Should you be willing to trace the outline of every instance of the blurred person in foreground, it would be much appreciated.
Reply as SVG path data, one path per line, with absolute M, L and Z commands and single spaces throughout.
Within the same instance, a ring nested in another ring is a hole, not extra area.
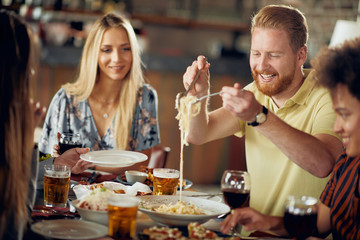
M 40 107 L 40 104 L 33 102 L 31 94 L 35 81 L 37 72 L 39 56 L 38 38 L 25 23 L 24 20 L 14 13 L 4 10 L 0 10 L 0 99 L 0 120 L 1 124 L 0 131 L 0 190 L 1 194 L 0 201 L 0 239 L 22 239 L 26 228 L 34 201 L 36 184 L 38 169 L 38 159 L 37 150 L 33 154 L 34 145 L 33 138 L 34 130 L 44 116 L 46 109 Z M 80 154 L 85 153 L 89 150 L 88 149 L 70 149 L 57 159 L 50 158 L 41 164 L 50 163 L 69 165 L 75 172 L 82 171 L 88 167 L 86 162 L 84 167 L 80 164 L 77 166 Z
M 334 239 L 349 240 L 360 239 L 360 67 L 360 38 L 347 41 L 340 46 L 323 48 L 311 62 L 315 70 L 319 83 L 330 89 L 334 109 L 337 115 L 334 127 L 334 131 L 342 136 L 343 142 L 345 149 L 340 155 L 329 180 L 321 195 L 318 213 L 317 228 L 319 235 L 326 236 L 331 232 Z M 226 232 L 237 223 L 243 224 L 247 230 L 259 230 L 264 231 L 269 230 L 282 235 L 287 235 L 286 231 L 284 227 L 283 218 L 263 215 L 252 208 L 236 209 L 235 212 L 222 223 L 222 231 Z
M 190 130 L 187 138 L 188 142 L 195 144 L 201 144 L 229 136 L 233 134 L 240 137 L 245 136 L 246 158 L 247 169 L 251 177 L 250 206 L 262 213 L 281 216 L 283 212 L 283 205 L 288 195 L 306 195 L 318 198 L 328 179 L 326 178 L 332 171 L 336 158 L 342 150 L 342 144 L 339 136 L 334 133 L 332 129 L 336 116 L 331 106 L 331 98 L 327 89 L 318 86 L 314 78 L 314 72 L 309 69 L 303 69 L 307 54 L 308 27 L 304 15 L 297 9 L 282 5 L 270 5 L 263 8 L 252 18 L 251 35 L 250 65 L 254 81 L 244 88 L 239 83 L 235 83 L 233 87 L 223 86 L 221 96 L 224 104 L 221 108 L 208 112 L 208 101 L 202 101 L 200 114 L 190 119 Z M 209 63 L 201 55 L 187 70 L 182 78 L 186 89 L 193 80 L 197 71 L 201 71 L 200 78 L 188 95 L 199 97 L 209 94 L 210 84 Z
M 64 84 L 52 99 L 44 124 L 41 138 L 39 142 L 39 151 L 46 154 L 55 152 L 56 157 L 58 153 L 58 133 L 69 132 L 81 134 L 83 147 L 89 147 L 91 151 L 112 149 L 138 151 L 143 151 L 146 155 L 151 155 L 151 148 L 160 143 L 160 139 L 157 115 L 157 106 L 158 102 L 156 90 L 144 81 L 140 51 L 134 30 L 127 19 L 114 13 L 109 13 L 100 18 L 94 23 L 88 35 L 82 54 L 78 76 L 75 82 Z M 126 168 L 108 168 L 96 166 L 96 169 L 119 174 Z

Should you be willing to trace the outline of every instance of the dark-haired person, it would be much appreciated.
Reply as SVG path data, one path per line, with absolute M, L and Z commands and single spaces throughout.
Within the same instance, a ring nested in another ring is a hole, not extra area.
M 316 72 L 316 75 L 320 84 L 330 89 L 334 109 L 337 115 L 333 130 L 342 137 L 345 150 L 340 154 L 330 178 L 326 186 L 321 195 L 318 213 L 317 226 L 317 230 L 319 234 L 325 236 L 332 232 L 333 239 L 344 240 L 351 240 L 360 239 L 360 67 L 360 38 L 347 41 L 342 45 L 335 47 L 324 47 L 311 62 Z M 266 216 L 251 208 L 246 208 L 242 209 L 237 209 L 231 217 L 225 220 L 222 224 L 222 229 L 225 233 L 238 222 L 244 225 L 247 230 L 260 230 L 264 231 L 269 230 L 282 235 L 286 235 L 282 217 Z
M 38 38 L 20 17 L 13 12 L 0 9 L 0 124 L 0 235 L 0 239 L 10 240 L 15 239 L 23 239 L 24 231 L 27 226 L 31 209 L 34 202 L 35 192 L 38 170 L 38 155 L 33 153 L 34 146 L 33 137 L 35 127 L 44 116 L 45 110 L 32 100 L 31 91 L 32 87 L 35 82 L 39 59 Z M 88 149 L 77 148 L 69 150 L 56 159 L 50 158 L 43 162 L 67 165 L 71 166 L 75 172 L 81 172 L 88 168 L 89 163 L 84 161 L 78 161 L 80 154 L 86 153 Z

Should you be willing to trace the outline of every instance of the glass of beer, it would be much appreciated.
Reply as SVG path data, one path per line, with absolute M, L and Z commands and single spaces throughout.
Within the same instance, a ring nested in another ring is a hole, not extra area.
M 59 153 L 62 154 L 66 151 L 73 148 L 81 148 L 82 146 L 81 134 L 77 133 L 64 132 L 63 134 L 62 132 L 58 145 L 59 143 L 60 150 L 59 148 Z
M 45 171 L 44 176 L 44 205 L 48 207 L 66 207 L 67 202 L 70 183 L 71 168 L 69 166 L 55 165 L 45 165 L 44 167 Z
M 157 168 L 153 169 L 153 178 L 154 176 L 153 183 L 153 193 L 156 195 L 176 195 L 179 179 L 179 171 L 174 169 L 162 168 Z
M 117 195 L 111 197 L 107 199 L 108 203 L 108 218 L 109 236 L 115 239 L 132 239 L 136 237 L 136 220 L 139 202 L 138 198 L 129 196 Z

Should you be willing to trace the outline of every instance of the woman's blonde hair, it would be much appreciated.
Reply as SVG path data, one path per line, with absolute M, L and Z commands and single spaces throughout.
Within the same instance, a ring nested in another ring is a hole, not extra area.
M 251 28 L 251 32 L 252 34 L 255 28 L 267 28 L 274 29 L 283 30 L 287 32 L 290 40 L 290 44 L 294 53 L 295 53 L 302 47 L 307 45 L 308 35 L 308 27 L 306 19 L 304 15 L 297 9 L 290 6 L 282 5 L 268 5 L 260 10 L 252 19 Z
M 0 190 L 1 194 L 0 201 L 0 239 L 2 239 L 8 225 L 11 224 L 12 218 L 15 222 L 15 229 L 20 229 L 28 218 L 28 214 L 26 205 L 27 201 L 30 171 L 31 166 L 31 153 L 33 146 L 33 132 L 34 132 L 32 112 L 29 104 L 30 98 L 30 75 L 33 70 L 30 65 L 32 48 L 32 41 L 30 37 L 30 29 L 26 26 L 25 22 L 14 13 L 3 10 L 0 10 L 0 99 L 0 120 L 1 124 L 0 131 Z
M 115 132 L 114 136 L 117 149 L 126 149 L 128 146 L 128 141 L 133 118 L 134 111 L 137 99 L 137 95 L 139 88 L 141 88 L 145 82 L 142 69 L 142 64 L 140 54 L 140 50 L 133 27 L 127 19 L 114 13 L 109 13 L 96 21 L 88 35 L 83 51 L 80 64 L 78 76 L 74 83 L 68 83 L 63 86 L 67 93 L 75 96 L 80 101 L 87 99 L 92 92 L 99 73 L 98 60 L 101 42 L 105 31 L 111 28 L 123 28 L 127 33 L 131 47 L 132 57 L 132 66 L 129 72 L 123 81 L 115 116 Z

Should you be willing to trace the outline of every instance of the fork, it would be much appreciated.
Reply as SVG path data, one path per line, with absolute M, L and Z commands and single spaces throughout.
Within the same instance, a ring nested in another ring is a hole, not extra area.
M 198 79 L 200 75 L 201 70 L 198 70 L 194 79 L 191 83 L 189 87 L 187 88 L 185 92 L 181 92 L 177 94 L 176 99 L 176 108 L 179 109 L 180 105 L 180 99 L 185 96 L 186 96 L 188 92 L 192 89 Z M 207 58 L 205 58 L 205 61 L 207 61 Z
M 199 98 L 196 100 L 190 103 L 193 104 L 194 104 L 203 100 L 209 97 L 215 96 L 220 94 L 223 92 L 221 91 L 207 95 L 204 96 Z

